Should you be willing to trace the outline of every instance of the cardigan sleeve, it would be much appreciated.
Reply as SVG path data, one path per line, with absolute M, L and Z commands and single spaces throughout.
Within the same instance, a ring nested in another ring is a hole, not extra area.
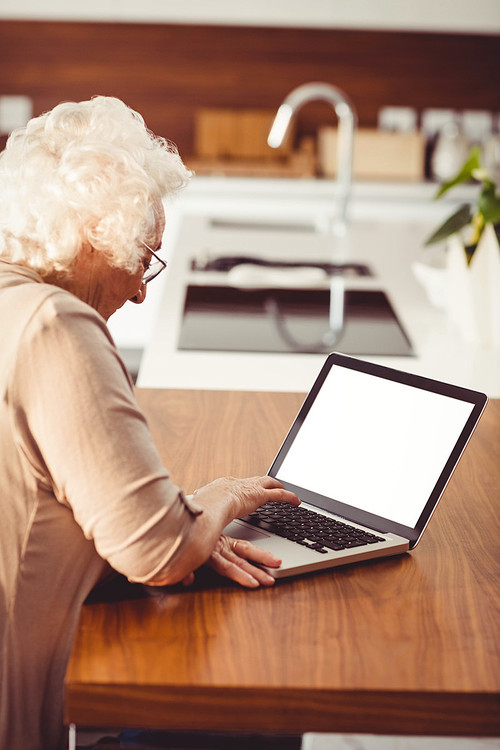
M 66 292 L 56 290 L 45 298 L 30 319 L 22 335 L 8 390 L 16 444 L 34 480 L 53 492 L 54 500 L 71 512 L 86 538 L 93 540 L 98 554 L 132 581 L 146 583 L 160 573 L 179 555 L 184 554 L 198 514 L 202 512 L 172 481 L 158 454 L 146 421 L 135 400 L 132 384 L 103 319 L 90 307 Z

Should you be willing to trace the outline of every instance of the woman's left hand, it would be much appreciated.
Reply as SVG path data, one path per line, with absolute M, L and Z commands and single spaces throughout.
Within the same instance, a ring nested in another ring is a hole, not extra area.
M 264 570 L 257 565 L 252 565 L 253 562 L 270 567 L 276 568 L 280 566 L 281 561 L 269 552 L 258 547 L 245 540 L 238 540 L 222 535 L 218 539 L 216 546 L 206 564 L 219 574 L 232 580 L 245 587 L 256 588 L 262 585 L 273 585 L 275 579 Z M 184 585 L 190 585 L 194 580 L 193 572 L 183 581 Z

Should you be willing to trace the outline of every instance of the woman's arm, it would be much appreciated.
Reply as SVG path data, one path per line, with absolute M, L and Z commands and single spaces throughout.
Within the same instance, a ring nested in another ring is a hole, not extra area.
M 132 581 L 158 585 L 182 581 L 214 554 L 211 564 L 222 572 L 240 559 L 220 538 L 222 530 L 235 517 L 245 515 L 271 499 L 298 504 L 298 499 L 272 478 L 266 477 L 244 480 L 220 479 L 198 490 L 195 503 L 189 501 L 172 481 L 161 460 L 144 417 L 137 404 L 125 371 L 103 321 L 92 309 L 69 294 L 57 291 L 45 301 L 22 336 L 9 394 L 21 461 L 26 461 L 34 479 L 52 491 L 57 503 L 71 510 L 85 537 L 93 540 L 98 554 Z

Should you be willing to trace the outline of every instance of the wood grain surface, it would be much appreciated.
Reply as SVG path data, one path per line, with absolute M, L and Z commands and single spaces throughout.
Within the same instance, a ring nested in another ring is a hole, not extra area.
M 499 577 L 500 567 L 499 507 L 500 503 L 500 401 L 490 402 L 420 543 L 412 553 L 276 583 L 273 588 L 248 591 L 200 570 L 193 590 L 177 587 L 131 598 L 134 587 L 119 600 L 85 605 L 67 677 L 66 718 L 80 725 L 147 726 L 152 728 L 279 732 L 332 731 L 398 734 L 496 735 L 500 733 Z M 138 396 L 167 467 L 188 492 L 223 474 L 242 476 L 265 473 L 303 400 L 300 394 L 162 390 L 138 390 Z

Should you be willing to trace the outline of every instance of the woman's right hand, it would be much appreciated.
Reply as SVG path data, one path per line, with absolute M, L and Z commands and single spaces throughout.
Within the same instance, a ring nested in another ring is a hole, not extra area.
M 292 492 L 286 490 L 278 480 L 268 476 L 261 476 L 244 479 L 238 479 L 230 477 L 220 478 L 200 488 L 194 493 L 193 504 L 204 510 L 194 520 L 190 541 L 183 553 L 178 555 L 174 565 L 168 565 L 168 571 L 163 571 L 148 582 L 149 585 L 168 585 L 182 581 L 188 586 L 194 579 L 193 571 L 201 565 L 211 560 L 215 569 L 245 585 L 249 585 L 248 578 L 242 578 L 241 570 L 248 572 L 252 560 L 271 566 L 275 563 L 269 558 L 261 560 L 259 551 L 253 551 L 253 545 L 239 545 L 238 554 L 227 546 L 230 544 L 222 534 L 225 527 L 234 519 L 248 515 L 267 502 L 281 502 L 296 506 L 300 504 L 299 498 Z M 267 574 L 265 580 L 259 572 L 256 584 L 269 582 Z M 227 562 L 233 564 L 228 572 Z
M 223 498 L 229 503 L 227 523 L 238 517 L 242 517 L 251 513 L 266 502 L 282 502 L 297 506 L 301 503 L 294 492 L 286 490 L 278 480 L 269 476 L 258 476 L 244 479 L 229 477 L 220 478 L 199 489 L 195 493 L 195 502 L 208 510 L 213 505 L 217 506 Z

